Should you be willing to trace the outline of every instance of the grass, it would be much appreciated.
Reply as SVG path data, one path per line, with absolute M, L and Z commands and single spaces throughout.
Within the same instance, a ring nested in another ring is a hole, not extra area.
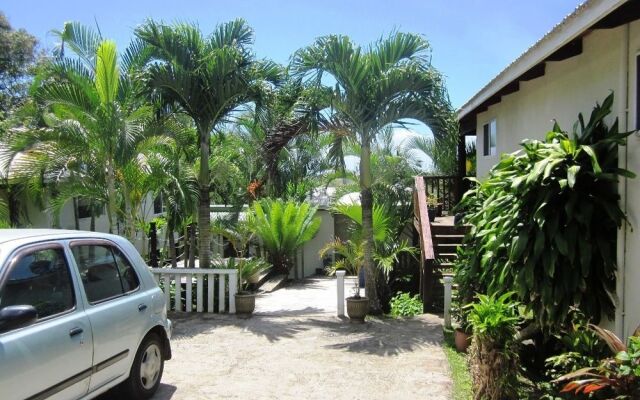
M 466 355 L 462 353 L 458 353 L 455 347 L 454 336 L 454 332 L 451 330 L 444 329 L 444 336 L 445 342 L 443 348 L 450 366 L 453 383 L 453 394 L 452 398 L 458 400 L 472 400 L 471 378 L 468 366 Z

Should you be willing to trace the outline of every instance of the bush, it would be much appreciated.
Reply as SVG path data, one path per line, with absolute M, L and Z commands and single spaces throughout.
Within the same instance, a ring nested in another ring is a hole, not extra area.
M 518 310 L 518 303 L 509 300 L 514 294 L 510 292 L 498 297 L 494 295 L 478 295 L 478 302 L 469 305 L 470 311 L 468 317 L 469 322 L 473 330 L 473 337 L 470 349 L 470 363 L 473 380 L 474 399 L 500 400 L 517 398 L 519 364 L 515 335 L 517 326 L 521 319 Z
M 391 315 L 394 317 L 409 317 L 421 314 L 423 313 L 423 308 L 422 301 L 417 294 L 411 297 L 409 293 L 403 293 L 401 292 L 392 298 L 390 303 L 391 307 Z
M 578 307 L 597 324 L 603 316 L 613 317 L 616 282 L 616 235 L 626 218 L 619 205 L 616 184 L 620 176 L 633 177 L 632 173 L 618 168 L 618 145 L 624 145 L 627 133 L 619 133 L 617 121 L 608 129 L 603 119 L 612 111 L 613 95 L 609 95 L 601 105 L 596 105 L 587 124 L 581 114 L 570 135 L 555 125 L 544 141 L 526 140 L 521 151 L 503 156 L 484 181 L 464 196 L 461 205 L 468 213 L 464 221 L 472 225 L 465 247 L 456 263 L 456 277 L 464 303 L 470 302 L 474 293 L 503 293 L 506 288 L 512 288 L 543 329 L 549 332 L 564 324 L 571 307 Z
M 603 359 L 597 367 L 587 366 L 578 370 L 564 375 L 555 381 L 559 383 L 566 383 L 560 392 L 587 395 L 592 394 L 601 395 L 605 398 L 614 398 L 618 400 L 631 400 L 640 398 L 640 336 L 631 336 L 627 345 L 612 332 L 594 325 L 589 326 L 608 345 L 612 353 L 612 357 Z

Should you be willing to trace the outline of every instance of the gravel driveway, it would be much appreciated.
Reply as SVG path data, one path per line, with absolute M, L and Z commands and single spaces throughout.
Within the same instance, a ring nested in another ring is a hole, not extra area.
M 154 400 L 201 399 L 428 399 L 432 400 L 449 399 L 451 383 L 446 358 L 441 348 L 442 336 L 442 321 L 437 316 L 425 315 L 410 319 L 372 319 L 363 324 L 355 324 L 335 317 L 335 280 L 321 279 L 310 280 L 258 297 L 256 314 L 251 318 L 242 319 L 229 315 L 207 314 L 174 314 L 173 359 L 166 363 L 162 385 Z

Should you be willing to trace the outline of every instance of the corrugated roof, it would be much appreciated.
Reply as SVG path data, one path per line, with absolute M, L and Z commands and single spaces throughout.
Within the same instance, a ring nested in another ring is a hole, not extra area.
M 522 74 L 542 62 L 555 51 L 581 34 L 595 23 L 628 0 L 587 0 L 576 7 L 574 11 L 568 15 L 548 32 L 513 61 L 472 97 L 459 109 L 458 116 L 460 120 L 508 84 L 514 81 Z

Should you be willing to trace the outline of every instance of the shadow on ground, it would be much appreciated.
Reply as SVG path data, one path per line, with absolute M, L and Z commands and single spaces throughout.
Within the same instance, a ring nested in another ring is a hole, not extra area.
M 233 315 L 175 314 L 171 317 L 174 322 L 174 340 L 182 340 L 192 338 L 199 335 L 212 333 L 224 327 L 237 327 L 244 333 L 266 338 L 271 343 L 285 339 L 295 339 L 297 335 L 310 330 L 318 330 L 322 336 L 330 338 L 332 343 L 324 345 L 324 348 L 359 353 L 382 356 L 392 356 L 412 351 L 417 347 L 425 345 L 439 345 L 442 341 L 441 325 L 433 321 L 434 316 L 401 319 L 383 318 L 370 318 L 364 323 L 353 323 L 346 319 L 342 319 L 332 316 L 318 315 L 318 309 L 310 307 L 300 310 L 281 311 L 276 313 L 257 314 L 245 319 Z

